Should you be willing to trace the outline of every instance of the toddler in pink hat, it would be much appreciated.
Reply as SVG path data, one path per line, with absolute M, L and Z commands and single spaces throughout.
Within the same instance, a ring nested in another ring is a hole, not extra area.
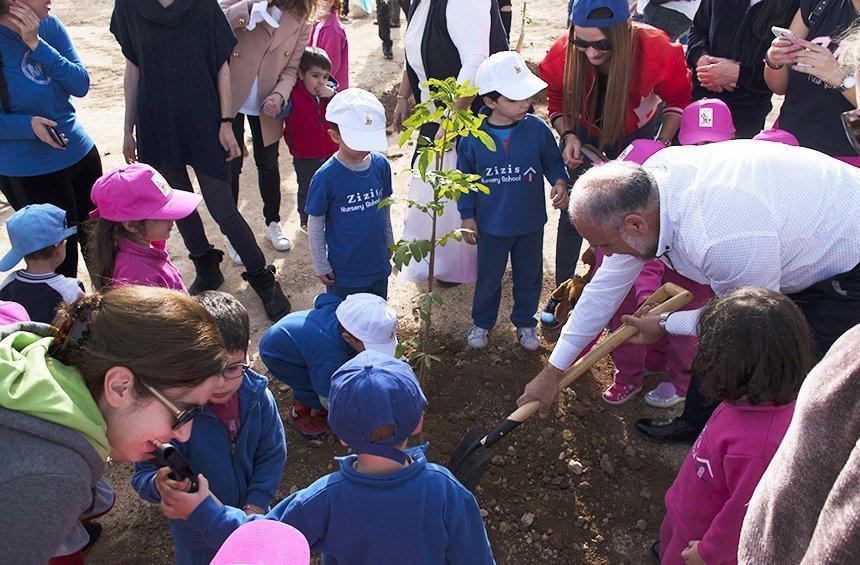
M 97 208 L 90 215 L 93 225 L 89 230 L 91 261 L 94 267 L 93 282 L 99 291 L 128 284 L 163 287 L 188 292 L 179 271 L 172 263 L 166 251 L 166 243 L 175 221 L 184 218 L 193 212 L 202 200 L 201 196 L 189 192 L 173 190 L 156 170 L 146 164 L 134 163 L 113 170 L 99 178 L 93 186 L 91 197 Z
M 799 143 L 797 139 L 794 135 L 787 131 L 776 128 L 772 128 L 761 132 L 753 137 L 754 140 L 771 141 L 793 146 L 799 146 Z
M 734 138 L 735 128 L 730 110 L 722 100 L 705 98 L 694 102 L 687 106 L 682 113 L 680 129 L 678 135 L 679 140 L 682 145 L 698 145 L 730 140 Z
M 297 529 L 280 521 L 260 519 L 244 524 L 233 532 L 226 540 L 212 560 L 211 565 L 308 565 L 310 561 L 310 549 L 307 540 Z

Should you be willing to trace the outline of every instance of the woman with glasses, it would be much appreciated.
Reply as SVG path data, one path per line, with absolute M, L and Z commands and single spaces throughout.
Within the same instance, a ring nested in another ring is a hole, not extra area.
M 664 32 L 643 24 L 631 22 L 627 0 L 571 0 L 569 31 L 555 42 L 540 65 L 540 76 L 548 85 L 548 107 L 551 124 L 561 137 L 562 151 L 573 182 L 584 171 L 582 147 L 586 144 L 592 145 L 614 160 L 633 139 L 656 138 L 665 145 L 670 145 L 679 127 L 682 109 L 691 101 L 691 79 L 685 64 L 683 47 L 670 43 Z M 571 224 L 566 211 L 561 211 L 556 249 L 556 283 L 561 284 L 574 274 L 583 239 Z
M 127 286 L 99 294 L 86 295 L 58 314 L 58 331 L 45 324 L 6 325 L 0 329 L 0 443 L 4 452 L 0 460 L 0 532 L 0 563 L 45 563 L 54 555 L 69 555 L 70 560 L 89 540 L 79 521 L 96 501 L 95 487 L 104 474 L 107 461 L 142 461 L 150 459 L 157 444 L 189 440 L 192 420 L 209 399 L 229 360 L 218 327 L 204 307 L 186 294 L 154 287 Z M 68 547 L 72 539 L 78 540 L 78 547 Z M 69 552 L 56 553 L 61 544 Z

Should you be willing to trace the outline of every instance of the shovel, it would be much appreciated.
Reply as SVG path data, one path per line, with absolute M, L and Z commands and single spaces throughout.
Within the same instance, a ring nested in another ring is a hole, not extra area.
M 474 429 L 470 429 L 459 443 L 448 464 L 448 468 L 460 482 L 470 490 L 474 491 L 490 463 L 489 447 L 504 437 L 539 411 L 540 401 L 532 401 L 520 407 L 503 420 L 486 435 L 481 438 Z M 618 346 L 637 333 L 635 328 L 624 324 L 613 332 L 601 343 L 595 346 L 568 369 L 559 384 L 559 391 L 563 390 L 582 375 L 589 371 L 594 364 L 607 355 Z M 692 293 L 672 283 L 665 283 L 640 306 L 640 311 L 649 306 L 655 305 L 648 314 L 659 314 L 677 311 L 691 301 Z

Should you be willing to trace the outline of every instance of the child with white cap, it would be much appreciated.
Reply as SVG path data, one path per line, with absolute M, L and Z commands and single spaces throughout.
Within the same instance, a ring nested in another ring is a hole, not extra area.
M 307 202 L 309 247 L 316 274 L 328 292 L 344 298 L 350 294 L 368 292 L 387 298 L 388 278 L 391 273 L 389 245 L 394 244 L 389 207 L 378 208 L 379 201 L 392 195 L 391 169 L 386 157 L 380 153 L 388 148 L 384 107 L 370 92 L 357 88 L 349 88 L 335 95 L 326 107 L 326 119 L 329 123 L 329 133 L 339 147 L 338 151 L 316 171 L 311 181 Z
M 544 177 L 552 184 L 551 195 L 554 209 L 562 209 L 567 206 L 569 178 L 556 141 L 549 128 L 542 120 L 529 113 L 531 97 L 547 87 L 546 83 L 531 73 L 522 57 L 514 51 L 503 51 L 490 56 L 477 69 L 476 83 L 486 106 L 480 111 L 487 116 L 480 128 L 495 140 L 495 149 L 489 150 L 478 138 L 464 138 L 459 146 L 457 167 L 464 173 L 479 174 L 482 182 L 490 188 L 489 194 L 471 192 L 460 197 L 458 203 L 463 228 L 470 230 L 463 238 L 468 244 L 477 244 L 478 272 L 472 308 L 473 325 L 467 334 L 468 348 L 482 348 L 487 345 L 489 332 L 496 323 L 501 295 L 502 279 L 510 256 L 513 275 L 513 292 L 514 304 L 511 316 L 520 345 L 529 350 L 538 349 L 535 314 L 539 303 L 543 279 L 543 228 L 547 221 Z
M 306 537 L 312 551 L 322 553 L 322 564 L 344 563 L 384 565 L 406 563 L 436 564 L 441 563 L 478 565 L 495 563 L 476 498 L 445 468 L 427 461 L 425 454 L 426 445 L 407 449 L 406 445 L 410 436 L 421 431 L 426 399 L 410 366 L 402 361 L 368 349 L 341 367 L 333 377 L 331 387 L 331 409 L 328 419 L 334 433 L 354 451 L 352 455 L 338 458 L 340 469 L 316 481 L 278 504 L 266 515 L 248 516 L 238 509 L 223 505 L 209 495 L 208 481 L 201 475 L 199 492 L 187 493 L 180 490 L 183 485 L 169 481 L 163 497 L 163 510 L 171 517 L 186 519 L 188 524 L 203 534 L 212 546 L 218 546 L 237 528 L 248 521 L 264 519 L 279 520 L 295 527 Z
M 293 392 L 293 405 L 287 413 L 286 421 L 307 439 L 318 439 L 327 429 L 326 417 L 329 400 L 329 391 L 332 374 L 358 352 L 369 348 L 393 356 L 397 344 L 396 331 L 397 318 L 394 310 L 381 297 L 367 293 L 351 294 L 344 300 L 333 294 L 326 293 L 317 296 L 313 309 L 292 313 L 279 321 L 264 334 L 259 345 L 260 357 L 273 376 L 291 387 Z

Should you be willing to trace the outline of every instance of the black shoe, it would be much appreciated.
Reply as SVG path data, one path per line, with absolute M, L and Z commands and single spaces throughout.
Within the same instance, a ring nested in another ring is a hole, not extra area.
M 656 443 L 664 444 L 685 443 L 691 443 L 695 441 L 699 434 L 700 430 L 696 428 L 680 417 L 672 419 L 640 419 L 635 424 L 635 429 L 647 440 Z
M 82 522 L 83 527 L 89 536 L 89 540 L 85 546 L 83 547 L 81 551 L 86 551 L 96 543 L 102 534 L 103 529 L 100 523 L 91 521 Z
M 194 280 L 188 289 L 190 295 L 197 295 L 208 290 L 216 290 L 224 283 L 224 278 L 219 265 L 223 259 L 224 253 L 217 249 L 212 248 L 204 254 L 199 256 L 188 255 L 195 267 L 196 275 Z
M 382 47 L 383 57 L 387 60 L 391 60 L 393 59 L 393 55 L 392 46 L 390 45 L 383 45 Z
M 659 540 L 650 546 L 649 552 L 652 558 L 658 565 L 661 563 L 659 554 L 660 544 Z
M 275 271 L 274 266 L 270 265 L 261 272 L 252 275 L 246 272 L 242 274 L 242 278 L 246 280 L 260 298 L 267 316 L 271 321 L 277 321 L 291 312 L 291 304 L 284 294 L 280 285 L 275 279 L 274 275 Z

